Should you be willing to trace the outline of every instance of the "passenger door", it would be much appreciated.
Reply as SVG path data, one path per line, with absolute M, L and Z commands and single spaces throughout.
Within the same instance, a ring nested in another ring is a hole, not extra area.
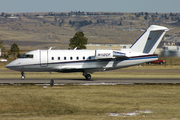
M 41 50 L 40 53 L 41 58 L 40 56 L 40 62 L 41 66 L 46 67 L 47 67 L 48 63 L 47 65 L 48 61 L 48 51 L 46 50 Z

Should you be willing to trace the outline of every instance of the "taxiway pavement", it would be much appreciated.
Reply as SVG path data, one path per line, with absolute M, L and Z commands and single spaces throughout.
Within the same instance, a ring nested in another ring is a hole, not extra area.
M 180 84 L 180 79 L 94 79 L 90 80 L 80 79 L 54 79 L 54 83 L 57 84 L 103 84 L 107 83 L 120 84 Z M 6 84 L 48 84 L 50 83 L 50 79 L 27 79 L 23 80 L 19 79 L 0 79 L 0 83 L 1 85 Z

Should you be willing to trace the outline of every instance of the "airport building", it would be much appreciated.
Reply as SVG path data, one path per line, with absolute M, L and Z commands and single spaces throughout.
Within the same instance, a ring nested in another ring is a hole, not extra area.
M 160 48 L 160 53 L 159 54 L 164 57 L 180 57 L 180 47 L 178 46 L 162 46 L 164 47 Z M 157 50 L 156 49 L 156 51 L 157 51 Z

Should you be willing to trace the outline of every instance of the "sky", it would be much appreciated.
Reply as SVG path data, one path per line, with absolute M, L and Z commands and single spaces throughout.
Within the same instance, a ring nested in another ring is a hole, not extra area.
M 169 12 L 176 13 L 180 13 L 180 0 L 0 0 L 0 13 L 4 12 L 5 13 L 19 13 L 38 12 L 68 12 L 72 11 L 97 12 L 151 12 L 156 13 L 154 12 L 163 13 L 171 13 Z

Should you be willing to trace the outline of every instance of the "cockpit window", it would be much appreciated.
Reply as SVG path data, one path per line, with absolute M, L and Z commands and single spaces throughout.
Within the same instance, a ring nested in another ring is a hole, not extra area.
M 33 58 L 33 55 L 29 54 L 25 54 L 20 57 L 21 58 Z

